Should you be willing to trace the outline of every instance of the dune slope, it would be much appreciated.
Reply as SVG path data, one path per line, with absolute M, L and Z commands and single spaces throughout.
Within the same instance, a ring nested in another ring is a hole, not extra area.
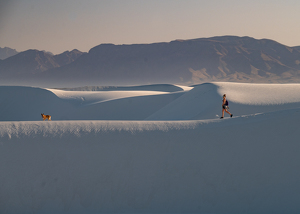
M 88 91 L 84 92 L 26 87 L 0 86 L 0 172 L 0 214 L 57 213 L 62 214 L 127 213 L 297 213 L 300 209 L 300 173 L 298 169 L 300 160 L 299 128 L 300 112 L 300 84 L 269 84 L 207 83 L 174 92 L 162 91 Z M 221 112 L 221 97 L 225 92 L 228 98 L 230 110 L 235 116 L 221 120 L 215 117 Z M 51 114 L 54 121 L 36 121 L 41 119 L 40 113 Z M 146 119 L 150 121 L 140 121 Z
M 300 145 L 298 141 L 300 110 L 294 109 L 268 113 L 244 116 L 221 120 L 179 121 L 168 122 L 150 121 L 98 121 L 0 122 L 0 213 L 8 214 L 13 213 L 158 213 L 297 213 L 300 208 L 300 188 L 299 179 Z
M 52 115 L 52 120 L 101 120 L 105 119 L 112 120 L 142 120 L 149 116 L 170 102 L 176 99 L 186 92 L 184 90 L 177 92 L 151 91 L 136 91 L 138 90 L 127 91 L 66 91 L 54 89 L 47 89 L 31 87 L 15 86 L 0 86 L 0 98 L 1 102 L 0 109 L 0 121 L 34 121 L 41 120 L 41 113 Z
M 300 107 L 300 84 L 261 84 L 239 83 L 231 83 L 207 83 L 198 85 L 177 99 L 167 105 L 147 118 L 147 120 L 187 120 L 210 119 L 217 118 L 221 115 L 222 95 L 226 94 L 229 102 L 230 112 L 236 116 L 275 111 L 287 109 L 291 109 Z M 228 117 L 229 115 L 224 114 Z
M 169 92 L 173 85 L 156 85 L 142 86 L 143 90 L 139 91 L 140 87 L 133 87 L 128 91 L 122 90 L 98 91 L 64 91 L 64 90 L 14 86 L 0 86 L 0 97 L 1 101 L 0 110 L 0 121 L 32 121 L 41 120 L 40 113 L 50 114 L 53 120 L 184 120 L 215 119 L 220 117 L 221 111 L 222 95 L 226 92 L 229 103 L 230 111 L 235 116 L 277 111 L 287 109 L 299 108 L 300 104 L 300 84 L 257 84 L 235 83 L 207 83 L 191 87 L 185 87 L 173 86 L 182 90 Z M 154 91 L 159 88 L 160 91 Z

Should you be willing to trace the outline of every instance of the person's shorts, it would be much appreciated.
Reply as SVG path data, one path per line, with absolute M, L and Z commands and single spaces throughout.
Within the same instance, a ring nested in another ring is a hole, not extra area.
M 221 106 L 224 108 L 222 109 L 228 109 L 230 108 L 226 105 Z

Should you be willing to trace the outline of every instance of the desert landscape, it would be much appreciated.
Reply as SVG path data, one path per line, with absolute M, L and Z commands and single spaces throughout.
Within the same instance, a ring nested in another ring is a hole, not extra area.
M 0 4 L 0 214 L 196 214 L 300 214 L 300 146 L 299 141 L 300 125 L 300 39 L 299 35 L 300 1 L 290 0 L 271 0 L 248 1 L 224 0 L 203 1 L 197 0 L 57 0 L 2 0 Z
M 300 146 L 298 138 L 300 113 L 299 105 L 300 101 L 300 84 L 263 84 L 218 82 L 197 85 L 189 87 L 169 84 L 114 88 L 104 91 L 90 91 L 96 87 L 70 89 L 56 89 L 16 86 L 0 86 L 1 105 L 0 140 L 0 168 L 1 174 L 0 213 L 194 213 L 296 213 L 299 209 L 300 175 L 298 171 Z M 226 115 L 224 119 L 220 119 L 223 93 L 226 93 L 233 119 Z M 41 113 L 50 114 L 53 121 L 42 121 Z

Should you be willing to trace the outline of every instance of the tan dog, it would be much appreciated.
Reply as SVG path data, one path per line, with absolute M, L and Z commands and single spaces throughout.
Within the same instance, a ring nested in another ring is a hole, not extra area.
M 49 115 L 45 115 L 42 113 L 41 115 L 43 119 L 44 122 L 46 119 L 51 120 L 51 116 Z

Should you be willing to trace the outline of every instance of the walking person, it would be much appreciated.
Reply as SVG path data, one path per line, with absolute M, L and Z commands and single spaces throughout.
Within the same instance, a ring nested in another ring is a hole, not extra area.
M 219 119 L 223 119 L 224 117 L 224 111 L 230 115 L 231 118 L 233 115 L 234 114 L 232 114 L 227 110 L 229 109 L 228 105 L 228 101 L 226 99 L 226 94 L 223 95 L 222 111 L 222 117 Z

